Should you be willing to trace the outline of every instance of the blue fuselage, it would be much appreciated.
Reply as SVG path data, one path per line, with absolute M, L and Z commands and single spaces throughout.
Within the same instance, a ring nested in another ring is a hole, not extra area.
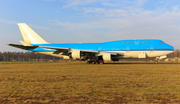
M 42 46 L 53 47 L 67 48 L 78 49 L 86 50 L 99 51 L 174 51 L 174 47 L 165 43 L 161 40 L 153 39 L 146 39 L 144 40 L 122 40 L 114 41 L 99 43 L 70 43 L 60 44 L 56 43 L 42 44 L 31 44 L 34 45 Z M 47 52 L 52 52 L 56 50 L 50 49 L 40 48 L 36 48 L 34 49 L 28 49 L 28 51 L 38 52 L 42 52 L 46 51 Z

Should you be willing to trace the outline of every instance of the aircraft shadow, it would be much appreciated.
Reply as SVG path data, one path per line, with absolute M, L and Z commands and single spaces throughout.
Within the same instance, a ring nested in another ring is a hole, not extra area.
M 123 63 L 103 63 L 106 64 L 157 64 L 155 63 L 147 63 L 141 62 L 143 63 L 139 62 L 135 63 L 136 62 L 130 63 L 132 62 L 125 62 Z M 159 63 L 156 65 L 161 64 L 180 64 L 180 63 Z

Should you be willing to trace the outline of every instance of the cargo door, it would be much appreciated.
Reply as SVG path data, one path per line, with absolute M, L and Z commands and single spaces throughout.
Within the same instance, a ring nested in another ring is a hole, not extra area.
M 138 54 L 138 58 L 146 58 L 146 52 L 139 52 Z
M 130 49 L 130 47 L 128 45 L 126 48 L 126 51 L 129 51 Z
M 153 51 L 154 49 L 152 45 L 150 48 L 150 51 Z
M 139 40 L 135 40 L 135 45 L 139 45 Z
M 101 47 L 97 47 L 97 50 L 100 51 L 101 49 Z

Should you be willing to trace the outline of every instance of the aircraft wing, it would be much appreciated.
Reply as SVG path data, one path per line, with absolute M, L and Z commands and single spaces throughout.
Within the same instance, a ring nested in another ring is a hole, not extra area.
M 56 53 L 54 54 L 62 52 L 66 53 L 70 53 L 72 51 L 70 50 L 74 50 L 70 48 L 66 48 L 54 47 L 40 46 L 39 47 L 51 49 L 57 50 L 53 53 Z M 84 50 L 80 50 L 81 52 L 86 53 L 93 53 L 97 54 L 98 52 L 98 51 Z M 78 49 L 77 48 L 77 50 L 78 50 Z
M 71 53 L 72 49 L 73 51 L 74 49 L 73 49 L 69 48 L 65 48 L 55 47 L 41 46 L 37 46 L 31 45 L 27 46 L 15 44 L 6 44 L 17 48 L 23 49 L 34 48 L 42 47 L 41 48 L 53 49 L 56 50 L 54 53 L 55 54 L 63 53 L 63 55 L 69 55 L 67 54 Z M 115 52 L 107 52 L 99 51 L 85 50 L 80 49 L 81 50 L 80 51 L 83 53 L 90 54 L 96 54 L 100 55 L 108 53 L 112 55 L 119 56 L 123 56 L 124 54 L 123 53 Z M 79 50 L 77 49 L 76 49 L 75 50 Z
M 42 48 L 52 49 L 56 50 L 60 52 L 67 52 L 71 49 L 70 48 L 66 48 L 54 47 L 42 46 L 38 46 Z
M 99 53 L 103 54 L 104 53 L 108 53 L 112 55 L 123 56 L 124 54 L 125 53 L 113 52 L 107 52 L 97 51 L 87 50 L 77 49 L 78 50 L 79 50 L 83 53 L 95 54 L 99 54 Z M 65 54 L 72 52 L 70 51 L 74 49 L 68 48 L 52 47 L 42 46 L 38 46 L 44 48 L 52 49 L 57 50 L 53 53 L 58 54 L 61 52 L 65 52 L 63 53 Z M 75 50 L 76 50 L 76 49 L 75 49 Z

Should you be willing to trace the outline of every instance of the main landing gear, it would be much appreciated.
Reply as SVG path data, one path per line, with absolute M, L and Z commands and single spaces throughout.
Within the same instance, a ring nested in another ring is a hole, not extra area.
M 155 61 L 153 62 L 156 64 L 160 63 L 159 62 L 159 57 L 156 57 Z
M 104 64 L 104 62 L 102 61 L 95 61 L 89 60 L 88 59 L 87 64 Z
M 159 58 L 156 58 L 154 61 L 155 64 L 158 64 Z

